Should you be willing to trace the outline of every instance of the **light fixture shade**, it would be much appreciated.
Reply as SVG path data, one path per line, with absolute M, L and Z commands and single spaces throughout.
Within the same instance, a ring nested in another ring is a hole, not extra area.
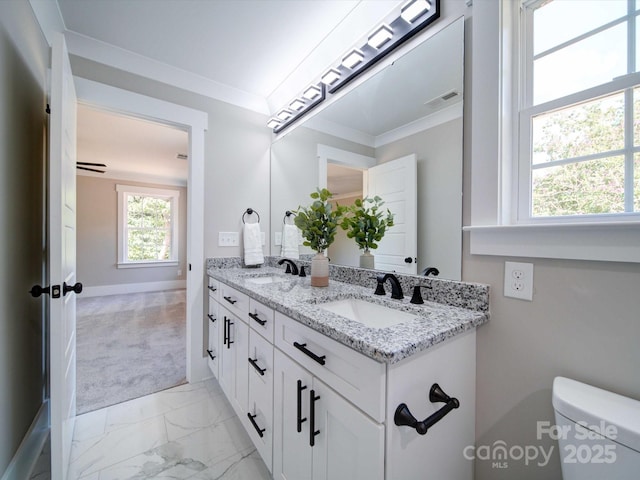
M 383 24 L 371 34 L 368 38 L 368 44 L 373 48 L 378 49 L 393 37 L 393 29 L 387 25 Z
M 305 106 L 305 102 L 300 99 L 296 98 L 290 103 L 289 107 L 294 110 L 298 111 L 304 108 Z
M 281 124 L 281 121 L 275 118 L 272 118 L 268 120 L 267 125 L 268 127 L 273 129 Z
M 285 121 L 292 116 L 292 112 L 286 109 L 282 109 L 276 116 L 277 118 L 282 121 Z
M 322 94 L 322 90 L 317 86 L 315 85 L 311 85 L 303 92 L 302 97 L 308 100 L 313 100 L 317 98 Z
M 330 69 L 322 75 L 321 80 L 325 85 L 330 85 L 337 81 L 340 77 L 340 72 L 334 69 Z
M 401 12 L 401 17 L 407 22 L 411 23 L 420 16 L 431 8 L 431 3 L 427 0 L 411 0 L 402 7 Z
M 359 50 L 354 48 L 347 56 L 343 58 L 342 63 L 343 66 L 349 69 L 352 69 L 363 61 L 365 55 Z

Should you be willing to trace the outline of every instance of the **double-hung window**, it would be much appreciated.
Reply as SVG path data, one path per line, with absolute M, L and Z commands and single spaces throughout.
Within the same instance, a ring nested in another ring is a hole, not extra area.
M 516 98 L 518 127 L 514 129 L 514 153 L 518 159 L 514 175 L 516 223 L 536 223 L 640 220 L 640 61 L 640 0 L 523 0 L 519 13 L 519 32 Z
M 178 260 L 178 211 L 179 191 L 126 185 L 117 185 L 116 189 L 118 194 L 118 267 L 123 268 L 141 266 L 159 266 L 176 264 Z

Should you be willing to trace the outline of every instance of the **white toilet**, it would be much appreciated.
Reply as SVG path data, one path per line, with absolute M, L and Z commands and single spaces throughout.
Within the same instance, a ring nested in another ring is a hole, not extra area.
M 629 398 L 563 377 L 555 377 L 553 385 L 553 406 L 555 411 L 556 429 L 552 429 L 553 437 L 558 439 L 563 480 L 630 480 L 640 479 L 640 401 Z

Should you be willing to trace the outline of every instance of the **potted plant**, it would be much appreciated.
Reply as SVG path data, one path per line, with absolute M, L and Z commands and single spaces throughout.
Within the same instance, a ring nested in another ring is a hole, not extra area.
M 313 249 L 316 253 L 311 265 L 311 286 L 328 286 L 328 278 L 329 274 L 328 259 L 324 254 L 325 250 L 333 243 L 339 223 L 347 207 L 338 205 L 334 208 L 330 202 L 332 195 L 327 189 L 319 189 L 315 192 L 311 193 L 310 197 L 315 201 L 307 207 L 298 206 L 294 223 L 300 229 L 305 240 L 302 244 Z
M 384 203 L 379 195 L 372 198 L 357 199 L 352 206 L 348 208 L 348 214 L 343 219 L 340 226 L 347 231 L 347 237 L 354 239 L 359 247 L 363 252 L 360 258 L 360 267 L 365 268 L 375 268 L 375 260 L 370 250 L 378 248 L 378 244 L 382 239 L 388 228 L 393 226 L 393 215 L 388 208 L 384 211 L 382 207 Z

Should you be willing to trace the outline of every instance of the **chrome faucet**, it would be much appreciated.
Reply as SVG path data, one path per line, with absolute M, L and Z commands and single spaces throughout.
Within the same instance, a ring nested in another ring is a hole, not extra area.
M 402 288 L 398 279 L 394 274 L 388 273 L 386 274 L 380 274 L 376 277 L 377 281 L 377 285 L 375 293 L 377 295 L 385 295 L 384 284 L 387 280 L 391 281 L 392 290 L 391 299 L 404 299 Z
M 291 260 L 287 258 L 284 258 L 279 261 L 278 260 L 278 265 L 282 265 L 286 262 L 287 263 L 287 267 L 286 268 L 285 273 L 290 273 L 293 275 L 298 275 L 299 273 L 296 263 Z

